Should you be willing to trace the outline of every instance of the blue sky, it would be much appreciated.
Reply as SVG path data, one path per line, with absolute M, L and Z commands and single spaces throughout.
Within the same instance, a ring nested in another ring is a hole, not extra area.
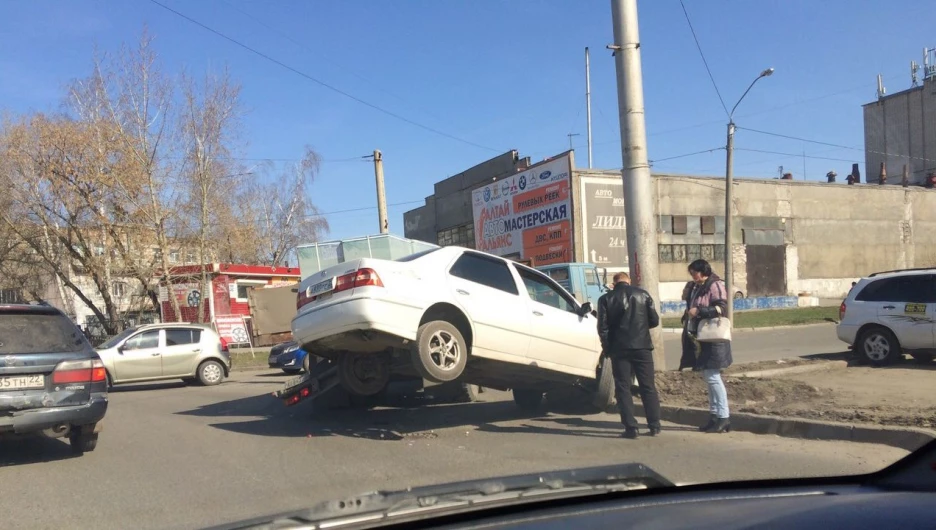
M 245 157 L 286 159 L 300 157 L 303 145 L 313 145 L 325 160 L 311 193 L 332 225 L 331 239 L 377 232 L 373 168 L 369 162 L 350 160 L 380 148 L 384 156 L 391 231 L 402 234 L 402 214 L 432 192 L 432 183 L 512 148 L 536 161 L 567 149 L 573 132 L 578 166 L 586 165 L 583 47 L 592 48 L 594 167 L 613 168 L 621 166 L 613 60 L 605 47 L 613 39 L 608 0 L 481 0 L 462 2 L 433 0 L 297 2 L 227 0 L 159 1 L 296 69 L 380 108 L 466 141 L 444 137 L 365 106 L 261 58 L 145 0 L 0 1 L 0 110 L 15 112 L 58 109 L 66 82 L 89 72 L 93 50 L 116 51 L 122 42 L 135 43 L 146 23 L 168 71 L 228 67 L 243 86 Z M 863 147 L 862 104 L 874 100 L 877 74 L 883 74 L 889 94 L 910 87 L 909 61 L 921 62 L 924 46 L 934 46 L 921 23 L 934 20 L 932 1 L 792 0 L 686 0 L 686 5 L 715 78 L 729 109 L 760 70 L 774 66 L 776 74 L 759 82 L 736 112 L 737 125 L 858 148 Z M 726 117 L 700 59 L 678 0 L 639 2 L 642 58 L 650 159 L 656 160 L 724 145 Z M 803 179 L 803 154 L 842 160 L 806 159 L 806 179 L 819 180 L 833 168 L 843 181 L 853 162 L 863 163 L 863 152 L 738 131 L 735 175 L 772 178 L 781 166 Z M 724 151 L 655 163 L 654 170 L 718 176 L 724 173 Z M 746 151 L 741 148 L 797 154 L 793 156 Z

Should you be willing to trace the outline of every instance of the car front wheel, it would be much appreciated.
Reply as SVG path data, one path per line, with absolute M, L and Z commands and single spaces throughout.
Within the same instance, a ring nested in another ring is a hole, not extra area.
M 884 366 L 892 364 L 898 360 L 902 355 L 901 347 L 897 339 L 891 331 L 885 328 L 878 327 L 872 328 L 863 332 L 858 342 L 858 350 L 863 358 L 871 364 L 875 366 Z

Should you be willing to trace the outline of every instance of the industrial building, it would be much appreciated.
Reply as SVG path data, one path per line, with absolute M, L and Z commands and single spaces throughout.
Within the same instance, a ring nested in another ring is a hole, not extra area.
M 865 149 L 865 169 L 868 183 L 878 183 L 883 163 L 886 173 L 884 184 L 933 186 L 936 182 L 936 49 L 925 49 L 921 80 L 917 79 L 919 68 L 915 61 L 911 65 L 911 88 L 887 95 L 879 75 L 877 100 L 863 106 Z M 907 183 L 903 183 L 903 169 L 906 164 L 908 171 Z
M 823 298 L 844 297 L 854 280 L 876 271 L 936 265 L 936 190 L 885 186 L 736 177 L 733 209 L 734 228 L 732 251 L 735 287 L 744 297 L 806 294 Z M 576 169 L 571 151 L 534 163 L 512 150 L 436 183 L 424 205 L 404 213 L 405 237 L 442 245 L 461 245 L 539 265 L 564 261 L 590 262 L 612 271 L 628 269 L 624 215 L 623 187 L 619 171 Z M 678 300 L 687 277 L 686 266 L 697 257 L 709 260 L 717 271 L 724 271 L 724 180 L 716 178 L 681 175 L 655 174 L 653 187 L 657 223 L 662 301 Z

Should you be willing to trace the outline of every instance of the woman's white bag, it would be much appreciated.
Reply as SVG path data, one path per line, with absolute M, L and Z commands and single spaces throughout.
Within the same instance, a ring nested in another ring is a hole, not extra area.
M 695 338 L 699 342 L 720 343 L 731 342 L 732 338 L 731 331 L 731 324 L 728 318 L 722 316 L 713 318 L 701 320 L 698 325 Z

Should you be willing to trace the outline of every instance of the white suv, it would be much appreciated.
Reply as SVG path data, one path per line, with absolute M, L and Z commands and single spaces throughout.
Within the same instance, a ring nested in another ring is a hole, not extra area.
M 858 281 L 848 294 L 840 308 L 840 323 L 837 327 L 838 338 L 852 346 L 856 353 L 874 365 L 879 366 L 890 364 L 902 358 L 904 353 L 908 353 L 919 362 L 930 362 L 936 353 L 936 269 L 912 269 L 873 274 Z

